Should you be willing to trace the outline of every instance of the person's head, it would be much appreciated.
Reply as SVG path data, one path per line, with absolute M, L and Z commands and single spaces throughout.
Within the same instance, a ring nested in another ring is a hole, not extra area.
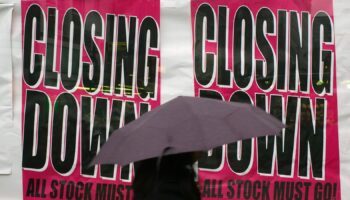
M 193 164 L 198 158 L 199 153 L 189 152 L 190 153 L 185 153 L 163 156 L 164 157 L 153 158 L 141 161 L 135 163 L 135 177 L 133 181 L 134 197 L 135 200 L 153 199 L 166 199 L 164 198 L 154 198 L 155 196 L 160 197 L 165 197 L 170 190 L 172 195 L 185 197 L 177 199 L 188 199 L 195 200 L 200 199 L 200 194 L 196 183 L 195 182 L 195 174 L 193 168 Z

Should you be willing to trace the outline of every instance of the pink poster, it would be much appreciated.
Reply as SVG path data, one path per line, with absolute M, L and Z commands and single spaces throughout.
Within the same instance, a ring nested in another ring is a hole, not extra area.
M 253 104 L 265 110 L 284 122 L 287 126 L 280 136 L 256 138 L 225 145 L 209 151 L 207 156 L 199 161 L 201 191 L 203 199 L 271 199 L 278 200 L 297 199 L 340 200 L 339 155 L 336 75 L 333 8 L 332 1 L 320 0 L 221 0 L 217 1 L 201 0 L 191 0 L 193 40 L 195 95 L 235 102 L 244 102 Z
M 130 165 L 122 167 L 115 165 L 89 166 L 90 162 L 113 131 L 160 104 L 160 46 L 159 42 L 160 6 L 159 1 L 147 0 L 121 1 L 97 0 L 56 0 L 22 0 L 23 50 L 23 110 L 22 114 L 23 150 L 23 199 L 111 199 L 126 200 L 132 198 L 131 179 L 134 168 Z

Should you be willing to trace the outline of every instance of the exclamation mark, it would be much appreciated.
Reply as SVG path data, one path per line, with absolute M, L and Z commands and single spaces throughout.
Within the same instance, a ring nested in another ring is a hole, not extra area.
M 333 185 L 333 198 L 331 199 L 336 200 L 337 198 L 336 199 L 337 192 L 337 185 L 335 182 Z

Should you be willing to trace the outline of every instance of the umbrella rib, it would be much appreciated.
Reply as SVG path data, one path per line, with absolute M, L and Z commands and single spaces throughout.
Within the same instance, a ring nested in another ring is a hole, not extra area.
M 187 108 L 192 111 L 193 112 L 191 112 L 193 116 L 197 119 L 198 123 L 200 120 L 200 119 L 195 113 L 194 109 L 186 102 L 184 105 L 186 105 Z M 207 138 L 205 134 L 201 134 L 203 135 L 204 138 L 205 136 L 205 140 L 201 140 L 200 143 L 203 145 L 201 146 L 205 146 L 207 151 L 208 149 L 209 151 L 208 147 L 209 148 L 206 142 L 205 144 L 204 141 L 208 141 L 206 140 Z M 202 133 L 206 132 L 204 131 L 202 126 L 198 126 L 199 124 L 196 127 L 200 129 L 201 133 Z

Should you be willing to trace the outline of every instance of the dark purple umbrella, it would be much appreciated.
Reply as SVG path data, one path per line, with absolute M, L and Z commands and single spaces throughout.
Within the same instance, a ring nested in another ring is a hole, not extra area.
M 284 126 L 281 122 L 261 109 L 247 104 L 226 102 L 207 98 L 189 97 L 180 96 L 146 113 L 136 120 L 113 132 L 110 138 L 102 147 L 100 151 L 93 161 L 93 164 L 117 164 L 124 165 L 133 162 L 155 157 L 186 152 L 209 150 L 215 147 L 240 140 L 262 136 L 278 134 Z

